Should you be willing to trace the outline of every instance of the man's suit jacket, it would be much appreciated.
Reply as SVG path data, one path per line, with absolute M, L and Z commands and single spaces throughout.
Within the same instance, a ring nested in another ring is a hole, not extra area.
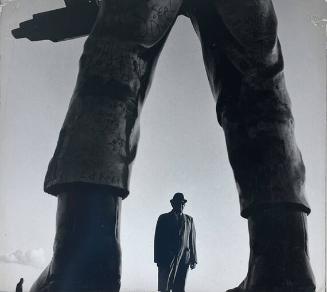
M 196 246 L 196 238 L 195 229 L 192 217 L 183 213 L 180 218 L 172 211 L 171 212 L 160 215 L 157 222 L 155 234 L 154 247 L 154 262 L 160 266 L 171 265 L 175 261 L 178 267 L 178 265 L 182 256 L 185 256 L 185 260 L 186 264 L 190 264 L 197 263 Z

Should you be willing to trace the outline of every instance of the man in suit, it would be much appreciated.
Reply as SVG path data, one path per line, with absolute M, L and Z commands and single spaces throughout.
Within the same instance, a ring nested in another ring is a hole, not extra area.
M 16 286 L 16 292 L 23 292 L 23 285 L 24 279 L 22 278 L 20 278 L 20 280 Z
M 52 261 L 32 288 L 31 292 L 57 291 L 90 291 L 99 290 L 116 292 L 120 290 L 121 266 L 121 254 L 119 234 L 122 199 L 128 196 L 132 164 L 136 155 L 140 130 L 140 115 L 161 50 L 178 16 L 183 15 L 189 17 L 201 42 L 205 66 L 216 105 L 217 120 L 224 130 L 229 158 L 234 174 L 239 195 L 241 216 L 248 220 L 250 243 L 250 253 L 248 273 L 244 281 L 232 291 L 243 292 L 300 291 L 315 292 L 315 282 L 308 255 L 306 217 L 311 211 L 304 192 L 305 169 L 294 135 L 294 121 L 283 72 L 283 60 L 281 48 L 277 35 L 277 20 L 271 0 L 102 0 L 95 23 L 84 46 L 76 85 L 58 141 L 57 147 L 48 169 L 44 186 L 46 192 L 58 197 L 57 228 Z M 63 28 L 71 29 L 69 24 Z
M 173 209 L 168 213 L 163 214 L 159 216 L 156 227 L 154 243 L 154 262 L 157 263 L 158 269 L 158 291 L 165 292 L 172 290 L 174 292 L 184 292 L 187 273 L 189 268 L 194 269 L 197 263 L 196 244 L 196 236 L 194 223 L 192 217 L 183 213 L 184 206 L 187 201 L 182 193 L 176 193 L 170 201 Z

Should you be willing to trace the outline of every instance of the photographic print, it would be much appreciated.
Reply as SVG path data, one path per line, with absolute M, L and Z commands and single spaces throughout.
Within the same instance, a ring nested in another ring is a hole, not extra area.
M 327 2 L 321 0 L 138 0 L 0 0 L 0 291 L 63 292 L 184 292 L 326 292 L 326 45 Z

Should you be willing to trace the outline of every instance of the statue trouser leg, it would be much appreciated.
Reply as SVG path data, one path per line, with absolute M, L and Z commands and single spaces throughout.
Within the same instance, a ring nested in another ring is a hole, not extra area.
M 242 216 L 248 219 L 251 247 L 248 276 L 239 287 L 231 291 L 244 292 L 273 292 L 300 291 L 313 292 L 315 288 L 314 278 L 311 269 L 307 249 L 306 215 L 311 212 L 305 197 L 304 189 L 305 171 L 301 155 L 294 138 L 294 124 L 289 97 L 286 88 L 283 73 L 283 59 L 277 36 L 277 22 L 272 3 L 268 0 L 250 1 L 236 0 L 206 0 L 199 5 L 192 1 L 194 7 L 190 10 L 190 18 L 201 41 L 205 63 L 211 87 L 217 103 L 217 117 L 225 133 L 228 153 L 238 190 Z
M 44 186 L 46 192 L 58 197 L 57 228 L 52 261 L 33 286 L 32 292 L 119 292 L 121 261 L 119 236 L 121 200 L 127 197 L 132 164 L 136 154 L 139 135 L 139 117 L 145 98 L 150 86 L 154 68 L 169 31 L 178 14 L 182 0 L 156 0 L 136 2 L 116 1 L 114 6 L 110 0 L 103 0 L 95 26 L 85 44 L 80 64 L 77 82 L 59 138 L 57 146 L 46 175 Z M 159 18 L 162 23 L 153 23 L 152 18 L 159 16 L 153 6 L 166 13 Z

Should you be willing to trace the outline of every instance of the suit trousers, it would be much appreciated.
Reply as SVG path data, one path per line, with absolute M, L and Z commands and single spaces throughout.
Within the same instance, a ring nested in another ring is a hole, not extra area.
M 170 267 L 160 266 L 158 268 L 158 291 L 165 292 L 169 291 L 176 292 L 185 292 L 185 287 L 187 274 L 189 269 L 189 265 L 181 264 L 178 267 L 175 278 L 173 282 L 174 283 L 169 283 L 169 274 L 171 271 Z M 163 288 L 166 287 L 166 289 Z
M 277 204 L 287 204 L 295 206 L 309 214 L 310 210 L 304 192 L 305 170 L 301 155 L 294 138 L 294 121 L 283 73 L 283 57 L 277 35 L 277 21 L 272 2 L 268 0 L 217 0 L 187 1 L 177 0 L 121 1 L 103 0 L 95 26 L 84 46 L 77 82 L 59 138 L 56 150 L 48 168 L 44 186 L 46 192 L 55 195 L 61 192 L 71 183 L 89 183 L 113 187 L 119 190 L 123 198 L 128 195 L 131 167 L 137 151 L 140 113 L 149 89 L 158 58 L 170 31 L 178 16 L 182 14 L 190 18 L 201 43 L 204 61 L 209 81 L 216 104 L 217 119 L 224 130 L 229 157 L 238 190 L 242 216 L 247 218 L 254 209 Z

